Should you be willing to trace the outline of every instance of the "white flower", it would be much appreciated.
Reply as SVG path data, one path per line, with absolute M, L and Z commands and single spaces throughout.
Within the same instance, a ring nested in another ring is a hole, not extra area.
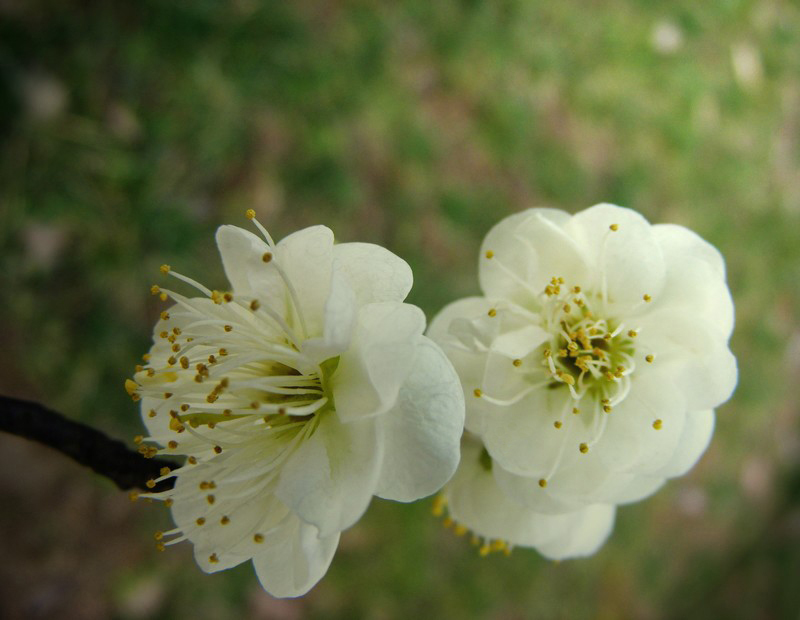
M 724 260 L 714 248 L 686 228 L 674 225 L 652 225 L 632 210 L 600 204 L 573 216 L 554 209 L 532 209 L 504 219 L 489 232 L 481 250 L 480 281 L 485 297 L 465 298 L 446 307 L 433 321 L 428 334 L 441 345 L 457 369 L 468 398 L 466 429 L 480 438 L 494 463 L 492 479 L 509 499 L 540 514 L 565 515 L 599 504 L 611 505 L 637 501 L 655 492 L 665 480 L 688 471 L 708 446 L 714 425 L 713 408 L 728 399 L 737 381 L 736 362 L 727 345 L 733 326 L 733 306 L 725 280 Z M 505 538 L 512 544 L 528 544 L 510 531 Z M 465 512 L 465 526 L 478 518 Z M 462 467 L 474 467 L 465 456 Z M 502 538 L 499 530 L 487 535 Z
M 186 464 L 162 477 L 176 477 L 173 491 L 141 495 L 167 501 L 178 527 L 155 535 L 162 546 L 188 539 L 193 543 L 197 562 L 207 573 L 229 568 L 251 558 L 263 587 L 275 596 L 302 596 L 324 575 L 335 551 L 341 531 L 357 522 L 373 496 L 409 502 L 437 491 L 452 475 L 458 463 L 464 412 L 462 389 L 449 361 L 434 343 L 424 336 L 425 317 L 417 307 L 402 303 L 413 282 L 408 264 L 380 246 L 358 243 L 334 244 L 331 230 L 321 226 L 304 229 L 275 244 L 257 221 L 266 241 L 242 229 L 223 225 L 216 237 L 231 292 L 212 291 L 164 266 L 162 270 L 198 288 L 204 297 L 188 297 L 154 286 L 153 292 L 176 303 L 161 315 L 147 362 L 125 386 L 135 399 L 141 399 L 143 417 L 155 447 L 142 444 L 140 450 L 147 455 L 187 455 Z

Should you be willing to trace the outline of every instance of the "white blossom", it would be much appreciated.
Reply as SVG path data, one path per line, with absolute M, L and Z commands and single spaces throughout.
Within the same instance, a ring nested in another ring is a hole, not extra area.
M 446 307 L 433 321 L 428 334 L 441 345 L 459 372 L 468 401 L 466 427 L 483 444 L 492 464 L 492 493 L 540 515 L 556 515 L 560 518 L 536 527 L 560 532 L 561 547 L 545 547 L 507 527 L 488 528 L 489 514 L 460 509 L 463 524 L 487 536 L 538 548 L 550 558 L 584 554 L 571 550 L 581 527 L 563 529 L 564 520 L 598 505 L 607 510 L 651 495 L 669 478 L 686 473 L 705 451 L 714 429 L 714 408 L 729 398 L 737 381 L 736 362 L 727 345 L 733 326 L 733 305 L 725 280 L 724 261 L 717 250 L 688 229 L 675 225 L 651 225 L 635 211 L 611 205 L 598 205 L 573 216 L 555 209 L 531 209 L 504 219 L 489 232 L 482 246 L 479 270 L 483 296 L 459 300 Z M 475 470 L 475 462 L 465 453 L 461 468 Z M 451 486 L 446 495 L 458 496 Z M 458 472 L 457 481 L 469 475 Z
M 149 435 L 139 449 L 148 456 L 186 456 L 185 464 L 148 484 L 175 477 L 173 490 L 141 495 L 167 501 L 177 528 L 155 534 L 161 548 L 186 539 L 193 543 L 197 562 L 207 573 L 229 568 L 251 559 L 263 587 L 276 597 L 302 596 L 326 573 L 342 532 L 362 516 L 373 496 L 409 502 L 435 492 L 451 477 L 457 465 L 464 415 L 463 393 L 453 368 L 439 348 L 423 334 L 426 319 L 417 307 L 402 303 L 413 283 L 407 263 L 379 246 L 360 243 L 334 244 L 332 231 L 320 225 L 302 230 L 276 243 L 256 220 L 265 240 L 234 226 L 221 226 L 216 240 L 231 291 L 215 292 L 163 265 L 161 270 L 195 287 L 203 296 L 189 297 L 154 285 L 153 293 L 175 301 L 156 325 L 153 346 L 127 389 L 140 403 Z

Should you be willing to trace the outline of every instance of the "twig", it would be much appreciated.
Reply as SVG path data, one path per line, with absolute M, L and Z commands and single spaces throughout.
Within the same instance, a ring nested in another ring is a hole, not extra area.
M 179 465 L 171 461 L 160 459 L 146 459 L 139 453 L 128 448 L 123 442 L 109 437 L 99 430 L 84 424 L 70 420 L 38 403 L 0 396 L 0 430 L 41 443 L 57 450 L 97 473 L 110 479 L 122 490 L 137 488 L 146 489 L 146 481 L 160 477 L 161 467 L 176 469 Z M 156 485 L 153 491 L 163 491 L 172 487 L 174 479 L 170 478 Z

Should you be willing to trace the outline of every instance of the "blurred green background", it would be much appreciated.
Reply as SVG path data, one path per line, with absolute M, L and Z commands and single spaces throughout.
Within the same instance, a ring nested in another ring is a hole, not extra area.
M 198 571 L 187 544 L 157 554 L 151 533 L 170 524 L 164 508 L 138 503 L 54 452 L 9 436 L 0 436 L 0 616 L 7 618 L 644 618 L 798 618 L 800 607 L 800 33 L 800 7 L 792 1 L 567 2 L 446 0 L 291 2 L 186 0 L 1 0 L 0 5 L 0 343 L 0 391 L 37 400 L 119 437 L 140 433 L 138 412 L 121 387 L 148 344 L 159 306 L 147 291 L 165 262 L 213 287 L 225 286 L 212 235 L 221 222 L 248 226 L 243 211 L 252 207 L 277 238 L 315 222 L 330 225 L 341 241 L 363 240 L 385 245 L 411 263 L 417 280 L 410 299 L 432 316 L 445 302 L 477 291 L 477 251 L 484 232 L 503 216 L 529 206 L 555 206 L 575 211 L 605 200 L 637 209 L 652 221 L 684 223 L 718 246 L 726 256 L 738 319 L 732 346 L 740 361 L 740 385 L 732 400 L 720 409 L 715 439 L 699 466 L 646 502 L 620 509 L 615 534 L 596 557 L 553 564 L 526 550 L 485 558 L 430 516 L 431 500 L 408 506 L 375 500 L 364 519 L 345 534 L 328 576 L 304 599 L 277 602 L 262 592 L 249 565 L 210 577 Z

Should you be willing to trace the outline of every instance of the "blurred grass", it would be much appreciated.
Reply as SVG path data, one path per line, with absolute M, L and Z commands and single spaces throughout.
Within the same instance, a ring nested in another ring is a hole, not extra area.
M 635 208 L 652 220 L 687 224 L 720 248 L 726 256 L 739 319 L 732 346 L 739 358 L 742 380 L 733 401 L 721 408 L 717 432 L 708 454 L 694 471 L 642 504 L 621 509 L 615 535 L 596 557 L 554 565 L 527 551 L 484 559 L 433 521 L 427 503 L 405 506 L 376 501 L 363 521 L 346 534 L 329 574 L 301 601 L 275 602 L 262 594 L 248 566 L 208 578 L 195 569 L 188 547 L 157 556 L 147 533 L 168 523 L 160 509 L 136 505 L 59 457 L 3 437 L 0 495 L 12 498 L 0 519 L 8 545 L 0 580 L 5 617 L 111 617 L 562 618 L 796 617 L 800 602 L 796 582 L 800 569 L 800 173 L 800 8 L 784 1 L 543 3 L 520 0 L 297 3 L 179 1 L 8 0 L 0 3 L 0 286 L 1 388 L 5 393 L 34 398 L 111 432 L 129 436 L 139 431 L 138 413 L 120 387 L 148 343 L 158 307 L 147 291 L 165 261 L 208 284 L 224 286 L 212 233 L 221 222 L 245 225 L 243 210 L 254 207 L 277 238 L 312 222 L 330 225 L 340 239 L 382 243 L 411 263 L 417 280 L 410 299 L 431 315 L 447 301 L 477 291 L 475 264 L 480 238 L 500 217 L 528 206 L 551 205 L 574 211 L 604 200 Z

